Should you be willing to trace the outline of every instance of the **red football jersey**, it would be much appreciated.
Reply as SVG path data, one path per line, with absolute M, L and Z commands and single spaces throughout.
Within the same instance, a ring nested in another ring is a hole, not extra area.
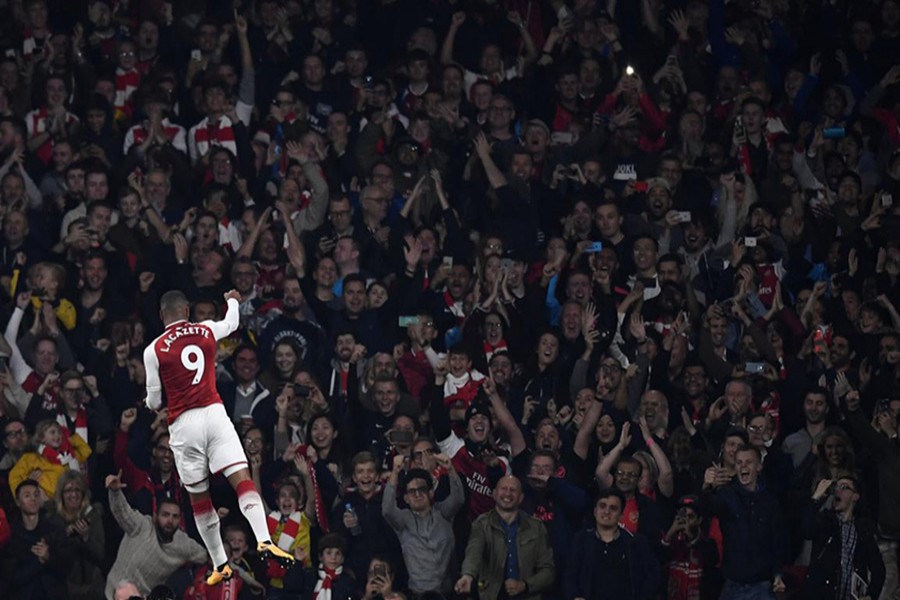
M 227 316 L 223 321 L 195 323 L 180 321 L 171 324 L 145 349 L 144 360 L 147 376 L 148 407 L 156 409 L 160 390 L 164 390 L 167 398 L 168 422 L 173 423 L 177 417 L 186 411 L 222 402 L 216 388 L 216 360 L 217 340 L 227 336 L 237 328 L 239 313 L 237 300 L 229 300 Z

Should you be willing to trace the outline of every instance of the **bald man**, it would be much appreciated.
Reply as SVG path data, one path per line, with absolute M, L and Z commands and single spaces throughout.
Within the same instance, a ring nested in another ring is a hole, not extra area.
M 460 594 L 470 594 L 475 583 L 485 586 L 479 589 L 480 600 L 496 600 L 504 590 L 506 596 L 534 600 L 539 600 L 543 592 L 550 590 L 554 582 L 555 572 L 552 549 L 546 530 L 542 523 L 519 510 L 523 497 L 522 483 L 514 476 L 504 476 L 497 484 L 493 492 L 494 508 L 478 517 L 473 524 L 462 568 L 462 575 L 456 583 L 455 591 Z

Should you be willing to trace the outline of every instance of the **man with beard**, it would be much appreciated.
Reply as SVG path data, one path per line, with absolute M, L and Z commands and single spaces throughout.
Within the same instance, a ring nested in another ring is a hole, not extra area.
M 648 233 L 655 239 L 659 241 L 660 248 L 659 253 L 666 254 L 670 248 L 676 248 L 682 245 L 683 241 L 682 229 L 676 226 L 678 222 L 676 219 L 677 215 L 673 210 L 673 197 L 672 188 L 668 180 L 662 177 L 654 177 L 647 181 L 648 189 L 645 202 L 645 206 L 640 225 L 640 230 L 632 233 Z
M 327 382 L 328 388 L 326 394 L 335 403 L 338 415 L 342 415 L 351 401 L 349 396 L 359 394 L 359 382 L 363 376 L 366 363 L 366 351 L 365 347 L 357 343 L 357 338 L 352 330 L 345 328 L 336 330 L 332 356 L 320 381 Z M 358 400 L 351 400 L 355 405 Z
M 710 403 L 709 394 L 709 379 L 705 365 L 695 355 L 686 361 L 683 371 L 683 395 L 681 407 L 686 410 L 691 421 L 695 426 L 703 422 L 708 413 Z
M 774 594 L 786 590 L 780 569 L 785 562 L 785 530 L 777 498 L 759 485 L 759 474 L 763 470 L 759 450 L 745 444 L 735 451 L 736 476 L 730 483 L 713 493 L 718 469 L 711 467 L 705 473 L 703 503 L 707 509 L 705 514 L 718 517 L 723 536 L 723 561 L 722 572 L 725 582 L 721 598 L 745 598 L 774 599 Z
M 137 439 L 133 445 L 129 438 L 130 431 L 138 416 L 136 408 L 129 408 L 123 412 L 114 442 L 114 458 L 115 466 L 119 471 L 119 477 L 128 490 L 132 501 L 139 512 L 148 515 L 155 514 L 163 502 L 175 502 L 180 508 L 184 503 L 184 496 L 180 478 L 175 468 L 173 454 L 169 444 L 169 434 L 162 434 L 154 441 Z M 152 443 L 150 470 L 145 472 L 131 460 L 130 446 L 143 448 Z
M 856 516 L 856 509 L 861 497 L 859 483 L 854 477 L 844 477 L 834 481 L 826 478 L 820 481 L 812 497 L 816 519 L 809 537 L 813 539 L 812 559 L 804 587 L 807 598 L 846 598 L 860 596 L 861 590 L 852 596 L 850 590 L 856 589 L 854 579 L 859 577 L 868 584 L 863 595 L 869 598 L 879 598 L 885 579 L 885 567 L 876 542 L 876 525 L 869 518 Z M 832 510 L 822 510 L 821 506 L 829 496 L 833 498 Z
M 472 283 L 472 268 L 469 264 L 455 261 L 443 290 L 425 292 L 431 296 L 428 302 L 430 313 L 435 316 L 434 320 L 438 335 L 438 339 L 444 338 L 448 331 L 462 326 L 465 316 L 464 304 L 466 295 L 469 291 Z M 409 298 L 413 306 L 418 305 L 418 298 Z M 415 289 L 409 291 L 415 294 Z
M 719 278 L 727 265 L 722 257 L 714 255 L 717 247 L 715 240 L 711 239 L 711 233 L 715 231 L 713 224 L 701 216 L 695 213 L 690 222 L 682 224 L 684 244 L 676 250 L 689 268 L 687 278 L 693 285 L 699 302 L 703 302 L 714 293 Z
M 850 331 L 842 330 L 835 330 L 832 335 L 831 344 L 827 347 L 830 366 L 819 378 L 818 385 L 830 391 L 834 389 L 838 377 L 841 373 L 846 377 L 851 386 L 858 387 L 859 380 L 858 369 L 853 368 L 857 353 L 854 347 L 855 338 Z
M 643 467 L 641 462 L 630 456 L 626 456 L 618 460 L 615 467 L 613 488 L 623 495 L 625 501 L 619 523 L 624 529 L 633 534 L 640 533 L 648 539 L 652 548 L 659 553 L 662 536 L 664 532 L 663 517 L 662 511 L 657 501 L 642 493 L 638 490 L 643 471 Z
M 288 338 L 294 341 L 301 352 L 300 359 L 310 364 L 315 364 L 319 361 L 323 336 L 322 329 L 307 319 L 308 306 L 299 279 L 295 275 L 284 278 L 283 285 L 282 312 L 268 323 L 262 331 L 259 340 L 259 346 L 262 357 L 270 357 L 275 346 L 283 339 Z
M 806 422 L 802 428 L 786 437 L 782 445 L 782 450 L 792 458 L 794 469 L 798 468 L 806 459 L 812 449 L 820 440 L 818 438 L 826 428 L 826 419 L 830 411 L 830 407 L 828 402 L 829 392 L 823 388 L 816 387 L 809 390 L 805 395 L 803 403 L 803 412 Z
M 141 593 L 146 594 L 155 586 L 165 583 L 168 578 L 186 562 L 204 565 L 208 560 L 207 550 L 180 530 L 181 510 L 178 504 L 168 499 L 161 502 L 153 516 L 144 515 L 134 510 L 128 503 L 122 491 L 125 486 L 118 475 L 108 475 L 105 484 L 108 490 L 110 509 L 117 523 L 125 533 L 116 558 L 107 578 L 105 595 L 107 599 L 113 598 L 114 586 L 126 577 L 135 583 Z

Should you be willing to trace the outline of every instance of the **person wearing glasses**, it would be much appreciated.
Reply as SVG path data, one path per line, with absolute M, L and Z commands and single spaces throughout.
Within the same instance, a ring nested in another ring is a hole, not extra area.
M 861 497 L 859 482 L 853 476 L 835 479 L 824 479 L 819 482 L 811 498 L 812 504 L 810 514 L 815 514 L 815 521 L 806 524 L 812 541 L 812 557 L 804 586 L 805 597 L 832 600 L 846 600 L 852 598 L 879 598 L 885 579 L 885 568 L 877 542 L 877 528 L 874 521 L 857 513 Z M 825 501 L 832 499 L 832 510 L 824 510 Z
M 448 456 L 442 453 L 435 456 L 436 461 L 447 471 L 450 483 L 450 495 L 444 500 L 435 503 L 431 474 L 422 469 L 411 469 L 406 472 L 401 483 L 400 476 L 407 459 L 401 455 L 395 456 L 391 473 L 384 490 L 382 508 L 385 519 L 398 535 L 404 560 L 409 572 L 409 590 L 417 595 L 433 591 L 448 593 L 452 585 L 449 568 L 455 545 L 453 519 L 464 503 L 464 489 Z M 403 499 L 409 508 L 401 509 L 397 503 L 398 487 L 403 490 Z
M 2 444 L 5 452 L 2 458 L 0 458 L 0 473 L 9 471 L 22 458 L 29 446 L 29 435 L 23 420 L 13 418 L 7 421 L 3 428 Z
M 630 533 L 641 533 L 648 539 L 655 550 L 659 550 L 659 545 L 664 529 L 661 509 L 655 500 L 639 492 L 638 488 L 643 472 L 643 467 L 640 461 L 630 456 L 625 456 L 618 461 L 614 473 L 613 488 L 623 495 L 624 499 L 620 523 L 623 528 Z

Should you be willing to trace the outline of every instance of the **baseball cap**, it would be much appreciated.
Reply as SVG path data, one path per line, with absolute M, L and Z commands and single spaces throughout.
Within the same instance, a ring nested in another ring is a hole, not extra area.
M 657 187 L 661 187 L 667 191 L 671 195 L 672 191 L 669 182 L 665 178 L 659 177 L 655 177 L 647 180 L 648 190 Z

